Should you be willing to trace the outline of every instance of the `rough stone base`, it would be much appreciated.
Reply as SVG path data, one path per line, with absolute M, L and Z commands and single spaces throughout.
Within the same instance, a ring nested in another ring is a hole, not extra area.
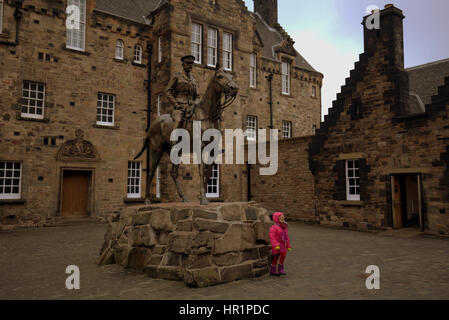
M 115 264 L 125 267 L 143 271 L 150 277 L 170 280 L 183 281 L 190 287 L 204 287 L 248 278 L 259 277 L 267 273 L 271 254 L 268 231 L 272 223 L 267 211 L 255 202 L 249 203 L 220 203 L 203 206 L 194 203 L 182 204 L 164 204 L 127 208 L 123 214 L 117 216 L 110 222 L 100 254 L 98 265 Z

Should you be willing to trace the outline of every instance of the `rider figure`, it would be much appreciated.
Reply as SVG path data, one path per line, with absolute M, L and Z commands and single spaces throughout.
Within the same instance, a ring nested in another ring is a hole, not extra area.
M 188 55 L 181 58 L 183 68 L 183 72 L 176 73 L 170 81 L 166 91 L 166 95 L 170 103 L 174 106 L 171 115 L 174 121 L 174 128 L 176 129 L 180 127 L 180 123 L 188 119 L 193 115 L 195 108 L 200 103 L 200 97 L 198 93 L 198 86 L 196 81 L 191 73 L 195 59 L 194 56 Z

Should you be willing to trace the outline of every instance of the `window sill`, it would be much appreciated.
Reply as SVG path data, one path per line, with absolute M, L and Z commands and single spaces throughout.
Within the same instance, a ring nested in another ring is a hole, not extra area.
M 138 67 L 142 68 L 146 68 L 146 65 L 141 63 L 136 62 L 132 62 L 132 65 Z
M 65 46 L 63 46 L 63 50 L 74 53 L 77 53 L 82 55 L 89 56 L 91 55 L 90 52 L 88 52 L 80 50 L 69 48 Z
M 24 205 L 26 202 L 26 200 L 22 199 L 0 199 L 0 205 Z
M 362 201 L 337 201 L 336 203 L 343 206 L 364 206 L 365 203 Z
M 39 122 L 44 123 L 48 123 L 51 121 L 47 118 L 40 119 L 38 118 L 30 118 L 25 116 L 19 115 L 17 119 L 22 121 Z
M 225 202 L 224 199 L 223 199 L 220 197 L 215 197 L 217 198 L 212 197 L 211 198 L 207 198 L 208 201 L 212 203 L 216 203 Z
M 94 124 L 93 127 L 99 129 L 114 130 L 118 130 L 121 128 L 118 126 L 111 126 L 96 124 Z
M 113 58 L 113 60 L 114 62 L 126 64 L 126 61 L 123 59 Z
M 124 198 L 124 202 L 125 204 L 140 203 L 144 203 L 146 199 L 144 198 Z

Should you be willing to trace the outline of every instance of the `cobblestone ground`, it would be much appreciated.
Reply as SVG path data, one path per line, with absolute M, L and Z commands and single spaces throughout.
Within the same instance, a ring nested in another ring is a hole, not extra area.
M 432 238 L 406 232 L 390 234 L 386 233 L 367 233 L 332 229 L 295 223 L 290 223 L 289 231 L 293 248 L 286 261 L 288 276 L 279 278 L 266 276 L 257 279 L 245 280 L 207 288 L 195 289 L 189 288 L 180 282 L 150 279 L 144 274 L 125 270 L 115 265 L 100 267 L 95 264 L 106 228 L 105 225 L 91 224 L 28 230 L 0 232 L 0 299 L 189 299 L 195 300 L 208 299 L 240 300 L 255 299 L 283 299 L 287 300 L 308 299 L 449 299 L 449 240 Z M 68 265 L 78 265 L 81 273 L 81 290 L 71 292 L 65 288 L 65 270 Z M 368 265 L 378 265 L 381 271 L 381 290 L 367 290 L 365 286 L 365 270 Z

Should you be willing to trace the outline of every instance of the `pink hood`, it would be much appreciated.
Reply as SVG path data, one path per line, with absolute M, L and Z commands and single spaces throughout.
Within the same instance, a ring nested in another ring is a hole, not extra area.
M 280 216 L 284 214 L 280 212 L 277 212 L 273 214 L 273 220 L 277 225 L 281 226 L 281 223 L 279 221 Z M 288 227 L 288 223 L 284 221 L 284 225 L 287 225 Z

